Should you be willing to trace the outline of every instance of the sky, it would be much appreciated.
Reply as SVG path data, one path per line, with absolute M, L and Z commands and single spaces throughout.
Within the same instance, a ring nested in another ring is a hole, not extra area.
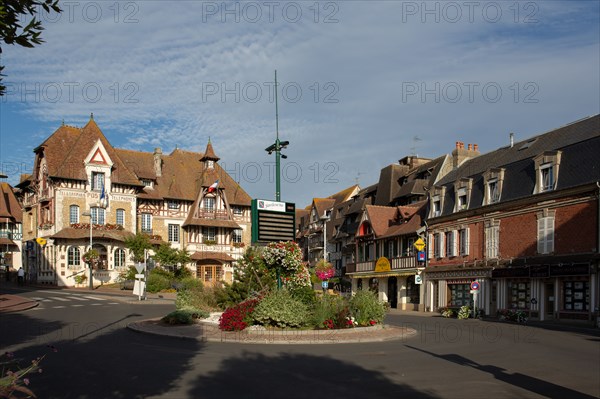
M 40 12 L 45 43 L 32 49 L 2 45 L 2 61 L 8 93 L 0 100 L 0 167 L 12 185 L 18 183 L 19 175 L 32 172 L 33 150 L 64 123 L 83 127 L 92 115 L 112 146 L 149 152 L 160 146 L 165 154 L 177 148 L 202 152 L 210 139 L 224 169 L 254 198 L 275 200 L 274 156 L 264 151 L 276 138 L 275 69 L 277 73 L 277 98 L 280 140 L 290 141 L 281 168 L 281 199 L 305 208 L 314 197 L 326 197 L 354 184 L 364 187 L 377 182 L 381 168 L 409 155 L 432 158 L 452 152 L 456 141 L 478 144 L 482 154 L 508 144 L 511 131 L 517 142 L 600 112 L 600 1 L 245 1 L 143 1 L 61 1 L 62 14 Z

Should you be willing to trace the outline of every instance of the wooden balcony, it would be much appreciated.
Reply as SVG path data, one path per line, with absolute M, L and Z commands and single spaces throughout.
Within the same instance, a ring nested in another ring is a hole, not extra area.
M 398 270 L 416 268 L 417 266 L 415 256 L 408 256 L 404 257 L 390 258 L 391 270 Z M 374 259 L 373 261 L 359 262 L 352 264 L 355 266 L 353 271 L 351 271 L 350 264 L 347 264 L 347 273 L 360 272 L 371 272 L 375 270 L 376 261 Z
M 214 210 L 210 211 L 210 210 L 209 210 L 202 209 L 198 210 L 198 218 L 203 219 L 227 220 L 230 220 L 230 216 L 228 212 L 225 210 Z

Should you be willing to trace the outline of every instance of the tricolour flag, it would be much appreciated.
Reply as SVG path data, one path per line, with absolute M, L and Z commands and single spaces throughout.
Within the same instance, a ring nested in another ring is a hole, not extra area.
M 208 193 L 210 193 L 216 190 L 218 186 L 219 182 L 218 178 L 212 185 L 208 187 Z

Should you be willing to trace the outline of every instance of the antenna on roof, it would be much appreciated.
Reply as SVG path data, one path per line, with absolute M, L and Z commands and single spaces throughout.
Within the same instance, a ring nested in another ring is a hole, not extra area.
M 415 144 L 419 141 L 423 141 L 422 140 L 418 135 L 416 135 L 412 138 L 413 144 L 414 145 L 410 148 L 411 150 L 411 155 L 419 157 L 418 156 L 416 153 L 417 144 Z
M 94 119 L 94 115 L 92 111 L 90 118 L 92 121 Z
M 361 174 L 362 176 L 362 173 L 357 168 L 357 173 L 355 179 L 354 178 L 356 185 L 359 185 L 359 179 Z

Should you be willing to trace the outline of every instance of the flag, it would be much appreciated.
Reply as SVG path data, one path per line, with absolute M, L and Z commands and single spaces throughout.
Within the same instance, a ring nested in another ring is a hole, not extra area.
M 210 193 L 216 190 L 218 186 L 219 182 L 218 178 L 212 185 L 208 187 L 208 193 Z
M 100 206 L 105 207 L 107 206 L 107 200 L 105 192 L 105 187 L 103 181 L 102 183 L 102 187 L 100 196 L 99 200 Z

